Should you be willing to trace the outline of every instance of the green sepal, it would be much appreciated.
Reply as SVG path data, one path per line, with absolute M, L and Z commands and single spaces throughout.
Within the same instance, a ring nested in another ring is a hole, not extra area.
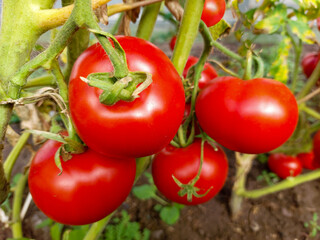
M 60 159 L 62 147 L 61 145 L 56 152 L 54 158 L 56 166 L 57 166 L 60 171 L 58 175 L 61 175 L 63 170 L 62 168 L 61 157 Z
M 55 141 L 60 142 L 64 144 L 67 144 L 67 140 L 66 142 L 65 140 L 60 134 L 43 131 L 37 130 L 26 130 L 26 131 L 31 133 L 32 134 L 39 135 L 47 139 L 50 139 Z

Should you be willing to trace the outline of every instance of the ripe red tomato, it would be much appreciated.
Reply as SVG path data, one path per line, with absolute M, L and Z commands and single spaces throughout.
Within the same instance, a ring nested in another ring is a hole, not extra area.
M 85 153 L 73 155 L 71 159 L 65 162 L 61 160 L 63 171 L 59 176 L 60 171 L 55 164 L 54 157 L 57 150 L 62 144 L 52 140 L 48 140 L 38 151 L 31 163 L 28 181 L 31 194 L 35 203 L 47 216 L 60 223 L 71 225 L 80 225 L 93 223 L 105 217 L 119 207 L 129 194 L 134 183 L 136 168 L 135 159 L 131 158 L 127 159 L 113 159 L 99 154 L 89 149 Z
M 111 106 L 107 106 L 99 102 L 99 95 L 102 91 L 100 89 L 88 86 L 87 84 L 80 80 L 80 76 L 87 77 L 90 73 L 99 72 L 111 72 L 113 68 L 106 54 L 100 45 L 96 44 L 87 49 L 77 60 L 73 68 L 70 79 L 69 90 L 70 112 L 77 131 L 82 140 L 92 149 L 102 154 L 108 154 L 113 156 L 136 157 L 151 155 L 159 151 L 168 144 L 172 140 L 178 129 L 184 115 L 185 101 L 183 85 L 180 77 L 170 60 L 161 50 L 152 44 L 142 39 L 122 36 L 117 38 L 124 50 L 126 54 L 129 70 L 134 71 L 144 71 L 152 74 L 153 81 L 151 85 L 140 94 L 140 97 L 131 102 L 120 101 Z
M 291 136 L 294 131 L 298 121 L 298 107 L 294 96 L 288 88 L 283 84 L 274 80 L 261 78 L 246 81 L 233 77 L 218 77 L 208 83 L 202 91 L 198 95 L 195 108 L 197 118 L 202 129 L 212 138 L 220 144 L 234 151 L 245 153 L 262 153 L 270 151 L 280 146 Z
M 314 153 L 312 150 L 311 152 L 303 153 L 301 153 L 297 155 L 297 159 L 301 162 L 303 168 L 309 169 L 312 170 L 319 168 L 320 168 L 320 159 L 317 160 L 314 155 Z
M 317 27 L 320 32 L 320 17 L 318 18 L 317 18 L 316 22 L 317 20 Z
M 201 18 L 208 27 L 210 27 L 218 23 L 223 17 L 225 12 L 226 6 L 225 0 L 205 0 L 204 6 Z
M 176 44 L 177 36 L 173 36 L 170 42 L 170 49 L 173 50 L 174 50 L 175 44 Z
M 320 131 L 319 131 L 314 135 L 313 140 L 313 150 L 315 157 L 318 162 L 320 162 Z
M 313 72 L 316 67 L 316 66 L 320 59 L 320 54 L 317 52 L 313 52 L 306 54 L 302 60 L 301 64 L 302 66 L 303 71 L 307 78 L 309 78 Z M 318 80 L 319 82 L 320 80 L 320 79 Z
M 217 77 L 218 75 L 213 66 L 208 63 L 205 63 L 204 68 L 201 74 L 198 84 L 199 89 L 201 89 L 211 80 Z M 197 63 L 198 60 L 199 59 L 193 56 L 189 56 L 185 67 L 183 72 L 183 76 L 186 77 L 187 75 L 187 73 L 190 68 L 191 67 Z
M 199 169 L 201 148 L 201 140 L 196 139 L 195 142 L 185 148 L 176 148 L 170 145 L 169 145 L 160 152 L 155 155 L 152 165 L 152 173 L 155 185 L 162 194 L 169 199 L 175 202 L 188 205 L 194 205 L 206 202 L 215 196 L 220 191 L 224 184 L 227 177 L 228 169 L 228 164 L 226 156 L 221 148 L 217 147 L 217 151 L 209 144 L 205 142 L 204 149 L 204 160 L 199 180 L 196 182 L 195 187 L 199 188 L 199 194 L 203 194 L 212 187 L 208 194 L 200 198 L 193 197 L 191 202 L 187 201 L 187 196 L 180 197 L 178 194 L 180 188 L 173 179 L 172 175 L 176 177 L 181 183 L 186 184 L 190 182 L 197 174 Z
M 269 157 L 268 161 L 268 165 L 271 171 L 277 174 L 280 178 L 284 179 L 291 176 L 292 177 L 296 176 L 300 174 L 302 170 L 302 165 L 300 161 L 295 157 L 294 156 L 290 156 L 280 153 L 276 154 L 271 154 Z

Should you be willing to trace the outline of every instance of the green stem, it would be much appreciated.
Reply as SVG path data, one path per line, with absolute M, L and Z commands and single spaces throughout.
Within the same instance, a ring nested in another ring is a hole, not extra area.
M 229 202 L 232 215 L 233 219 L 237 218 L 240 213 L 242 204 L 243 198 L 244 197 L 239 194 L 245 187 L 246 179 L 249 172 L 251 168 L 253 160 L 255 157 L 255 155 L 243 154 L 242 156 L 241 154 L 236 152 L 236 173 L 235 180 L 231 195 L 230 204 Z
M 176 45 L 173 54 L 172 61 L 178 72 L 181 75 L 183 71 L 189 55 L 193 44 L 196 38 L 199 26 L 202 11 L 204 4 L 204 0 L 196 0 L 198 1 L 191 0 L 187 0 L 185 4 L 185 8 L 183 16 L 177 37 Z
M 65 79 L 61 71 L 59 64 L 57 60 L 53 60 L 52 65 L 52 70 L 51 68 L 52 73 L 55 78 L 59 89 L 59 93 L 62 98 L 66 104 L 67 106 L 68 104 L 68 87 L 65 81 Z
M 151 162 L 151 156 L 147 156 L 145 157 L 137 158 L 136 161 L 136 175 L 135 182 L 139 179 L 143 172 L 147 169 Z
M 20 137 L 18 141 L 14 147 L 11 151 L 9 155 L 4 163 L 4 167 L 5 175 L 8 180 L 11 178 L 11 173 L 14 165 L 23 148 L 29 139 L 30 133 L 25 131 Z
M 28 176 L 27 172 L 26 174 L 22 175 L 19 180 L 16 186 L 15 187 L 13 202 L 13 208 L 12 219 L 13 223 L 11 227 L 12 229 L 13 238 L 17 239 L 19 238 L 23 238 L 22 225 L 20 217 L 20 213 L 22 204 L 23 195 L 25 187 L 27 182 Z
M 213 44 L 213 47 L 217 49 L 226 55 L 235 60 L 241 63 L 242 64 L 244 63 L 244 59 L 239 55 L 230 50 L 218 42 L 217 41 L 213 41 L 212 46 Z
M 320 120 L 320 114 L 316 111 L 311 108 L 307 107 L 304 103 L 303 105 L 300 105 L 300 110 L 304 111 L 304 112 L 313 117 L 317 119 L 318 120 Z
M 56 82 L 54 78 L 51 74 L 46 74 L 35 78 L 29 79 L 23 87 L 23 89 L 31 88 L 36 87 L 52 86 L 54 87 L 56 86 Z
M 145 6 L 139 24 L 136 35 L 138 37 L 147 40 L 149 40 L 152 34 L 161 6 L 162 3 L 160 2 Z
M 248 198 L 257 198 L 273 193 L 283 190 L 291 188 L 303 183 L 307 182 L 320 178 L 320 169 L 316 170 L 314 170 L 308 173 L 299 175 L 300 176 L 294 177 L 290 177 L 276 184 L 261 189 L 255 190 L 247 190 L 243 189 L 237 193 L 240 194 L 238 195 Z
M 89 230 L 83 240 L 94 240 L 99 239 L 99 237 L 110 220 L 115 212 L 113 212 L 103 219 L 91 225 L 90 229 Z
M 293 71 L 292 76 L 292 80 L 291 91 L 294 93 L 296 89 L 298 80 L 299 66 L 300 62 L 300 58 L 302 50 L 302 42 L 300 38 L 299 40 L 299 44 L 294 44 L 295 54 L 294 68 Z M 292 41 L 294 41 L 293 39 Z
M 111 30 L 110 31 L 111 34 L 114 35 L 118 32 L 118 29 L 121 23 L 122 17 L 123 19 L 124 12 L 121 12 L 121 14 L 119 14 L 119 16 L 116 22 L 113 26 Z
M 309 94 L 309 91 L 310 93 L 312 88 L 313 88 L 320 77 L 320 61 L 319 61 L 316 66 L 316 67 L 301 91 L 300 92 L 297 97 L 298 100 L 304 97 Z
M 252 65 L 253 61 L 252 57 L 252 53 L 250 49 L 247 50 L 246 63 L 245 72 L 243 78 L 245 80 L 250 80 L 252 77 Z

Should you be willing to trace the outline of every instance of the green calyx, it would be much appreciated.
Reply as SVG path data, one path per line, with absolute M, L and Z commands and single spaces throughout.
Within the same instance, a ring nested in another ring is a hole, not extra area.
M 98 97 L 100 102 L 106 105 L 113 105 L 117 102 L 121 100 L 126 101 L 132 101 L 137 98 L 138 98 L 140 93 L 149 86 L 152 82 L 152 75 L 148 73 L 142 72 L 130 72 L 126 77 L 119 79 L 115 78 L 112 73 L 105 72 L 107 73 L 94 73 L 90 74 L 87 78 L 81 77 L 80 76 L 81 80 L 85 82 L 90 86 L 99 88 L 103 90 L 102 94 Z

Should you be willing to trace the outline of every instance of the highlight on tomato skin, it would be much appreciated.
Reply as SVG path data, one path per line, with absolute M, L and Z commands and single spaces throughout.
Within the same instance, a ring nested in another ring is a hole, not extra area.
M 197 174 L 199 169 L 201 148 L 201 139 L 197 139 L 192 144 L 184 148 L 177 148 L 171 145 L 169 145 L 161 151 L 155 155 L 152 165 L 152 173 L 155 185 L 162 194 L 171 201 L 187 205 L 194 205 L 206 202 L 213 198 L 222 188 L 226 180 L 228 172 L 228 161 L 226 155 L 220 147 L 216 146 L 215 150 L 207 141 L 204 145 L 204 160 L 199 180 L 196 182 L 195 187 L 199 188 L 199 194 L 209 193 L 202 197 L 193 197 L 191 202 L 188 201 L 186 195 L 182 197 L 178 195 L 180 188 L 174 180 L 172 176 L 175 176 L 181 183 L 186 184 L 190 182 Z
M 270 79 L 261 78 L 244 81 L 235 77 L 217 77 L 209 82 L 200 92 L 196 100 L 195 110 L 198 121 L 202 129 L 213 139 L 223 146 L 231 150 L 243 153 L 255 154 L 268 152 L 282 145 L 293 134 L 298 122 L 298 106 L 295 97 L 287 86 L 277 81 Z
M 277 174 L 280 178 L 284 179 L 288 177 L 294 177 L 299 175 L 302 171 L 302 165 L 298 158 L 294 156 L 290 156 L 282 153 L 277 153 L 275 154 L 271 154 L 268 159 L 268 166 L 271 171 Z
M 120 159 L 113 159 L 97 153 L 90 149 L 81 154 L 73 154 L 71 159 L 65 162 L 61 160 L 63 170 L 61 174 L 55 163 L 54 156 L 61 144 L 52 140 L 48 140 L 37 152 L 31 163 L 28 179 L 29 189 L 36 206 L 45 214 L 53 220 L 66 225 L 79 225 L 90 224 L 104 218 L 118 208 L 127 197 L 130 192 L 134 182 L 136 171 L 136 163 L 134 158 Z

